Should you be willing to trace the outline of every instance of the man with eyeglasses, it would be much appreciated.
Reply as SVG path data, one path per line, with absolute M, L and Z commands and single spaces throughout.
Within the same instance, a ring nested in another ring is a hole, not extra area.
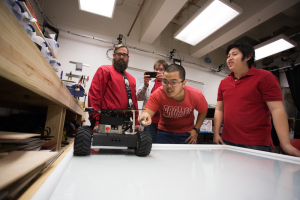
M 140 123 L 144 125 L 150 125 L 152 121 L 151 119 L 158 110 L 160 111 L 160 120 L 158 126 L 157 139 L 157 143 L 187 144 L 196 144 L 199 130 L 207 114 L 207 102 L 201 91 L 193 87 L 186 84 L 185 75 L 185 71 L 183 67 L 172 63 L 164 72 L 162 83 L 163 87 L 158 88 L 155 92 L 152 93 L 145 107 L 145 109 L 138 118 Z M 196 123 L 194 124 L 194 108 L 199 112 Z
M 88 106 L 92 107 L 96 110 L 127 110 L 130 106 L 134 109 L 138 109 L 137 99 L 136 94 L 136 81 L 134 77 L 124 70 L 127 70 L 129 59 L 129 52 L 127 47 L 121 44 L 115 46 L 113 57 L 113 65 L 104 65 L 98 68 L 94 76 L 89 90 L 88 99 Z M 127 93 L 126 87 L 130 88 L 132 99 L 128 98 Z M 139 124 L 137 120 L 138 112 L 136 112 L 136 129 L 140 130 Z M 98 113 L 94 113 L 90 118 L 90 121 L 97 117 Z M 99 122 L 97 121 L 94 129 L 95 131 L 98 127 Z
M 156 78 L 151 80 L 150 75 L 148 75 L 144 74 L 144 84 L 142 84 L 139 88 L 137 93 L 137 97 L 138 101 L 143 101 L 143 108 L 144 108 L 149 98 L 151 93 L 152 93 L 162 85 L 163 74 L 167 67 L 168 67 L 168 63 L 164 60 L 158 60 L 154 65 L 154 69 L 157 73 L 157 74 Z M 152 118 L 152 123 L 148 126 L 146 126 L 143 130 L 150 133 L 152 137 L 152 143 L 156 143 L 157 134 L 158 128 L 158 123 L 160 119 L 160 113 L 158 110 Z

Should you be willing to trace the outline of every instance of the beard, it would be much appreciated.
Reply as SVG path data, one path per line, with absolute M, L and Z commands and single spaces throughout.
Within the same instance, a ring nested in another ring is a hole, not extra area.
M 128 61 L 129 61 L 128 59 L 126 63 L 123 59 L 119 58 L 121 59 L 117 60 L 114 58 L 113 59 L 113 65 L 115 70 L 121 73 L 122 73 L 126 70 L 128 66 Z

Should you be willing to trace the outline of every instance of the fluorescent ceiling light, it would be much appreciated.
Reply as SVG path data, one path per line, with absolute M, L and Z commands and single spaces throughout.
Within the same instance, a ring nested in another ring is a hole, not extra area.
M 286 50 L 294 47 L 297 46 L 297 43 L 291 40 L 287 37 L 285 35 L 281 34 L 282 35 L 277 36 L 254 47 L 255 51 L 255 59 L 256 61 L 261 59 L 272 55 Z
M 192 45 L 195 45 L 206 38 L 213 33 L 229 22 L 242 13 L 242 8 L 233 3 L 228 3 L 221 0 L 210 0 L 204 4 L 199 11 L 194 14 L 175 34 L 174 37 L 177 39 Z
M 112 18 L 115 6 L 116 0 L 78 0 L 79 2 L 79 9 L 85 11 L 100 15 L 107 17 Z

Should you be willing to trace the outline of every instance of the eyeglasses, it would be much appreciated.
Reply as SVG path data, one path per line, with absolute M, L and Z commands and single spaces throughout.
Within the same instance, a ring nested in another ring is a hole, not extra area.
M 181 83 L 185 80 L 182 81 L 180 81 L 172 80 L 171 82 L 165 81 L 167 80 L 162 80 L 162 85 L 167 86 L 170 84 L 170 85 L 175 87 L 176 86 L 180 83 Z
M 123 54 L 121 53 L 115 53 L 116 56 L 119 57 L 123 56 L 124 58 L 128 57 L 128 54 L 124 53 Z

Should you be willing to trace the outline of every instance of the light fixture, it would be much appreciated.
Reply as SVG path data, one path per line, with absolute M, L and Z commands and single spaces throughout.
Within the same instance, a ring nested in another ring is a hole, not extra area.
M 229 22 L 242 13 L 242 8 L 233 3 L 228 2 L 223 0 L 209 0 L 180 28 L 174 35 L 175 38 L 182 41 L 194 46 L 203 40 L 216 31 Z
M 297 46 L 297 43 L 291 40 L 286 36 L 282 34 L 277 36 L 258 45 L 254 46 L 255 52 L 255 59 L 256 61 L 261 59 L 272 55 L 286 50 Z
M 79 4 L 79 9 L 85 11 L 100 15 L 110 18 L 112 18 L 115 6 L 116 0 L 78 0 Z

